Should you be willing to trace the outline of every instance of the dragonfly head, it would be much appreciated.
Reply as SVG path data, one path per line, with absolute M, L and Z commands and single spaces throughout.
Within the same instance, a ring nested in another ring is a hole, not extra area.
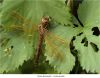
M 51 19 L 50 16 L 45 16 L 47 17 L 43 17 L 41 21 L 42 25 L 45 27 L 48 25 Z

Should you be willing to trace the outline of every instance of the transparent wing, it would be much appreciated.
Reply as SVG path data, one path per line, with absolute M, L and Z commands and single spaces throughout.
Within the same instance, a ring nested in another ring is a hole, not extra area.
M 71 53 L 70 52 L 70 46 L 69 48 L 70 41 L 66 39 L 65 40 L 54 34 L 53 33 L 46 30 L 45 39 L 45 43 L 46 45 L 45 50 L 46 48 L 45 55 L 47 57 L 47 61 L 48 60 L 50 65 L 53 66 L 56 71 L 58 71 L 58 73 L 69 73 L 72 69 L 74 65 L 75 59 Z
M 38 37 L 36 36 L 38 35 L 36 31 L 35 33 L 35 28 L 31 28 L 35 26 L 30 23 L 27 23 L 26 20 L 22 19 L 19 15 L 18 13 L 17 15 L 13 16 L 15 15 L 11 15 L 12 19 L 10 18 L 6 21 L 5 22 L 4 31 L 3 29 L 2 32 L 0 28 L 0 73 L 6 72 L 14 70 L 23 64 L 25 60 L 26 61 L 32 58 L 34 58 L 35 51 L 35 47 L 37 44 Z M 6 23 L 7 21 L 7 25 Z M 8 31 L 5 31 L 6 30 Z
M 15 12 L 12 12 L 11 15 L 11 17 L 15 20 L 17 21 L 15 22 L 9 26 L 7 27 L 11 30 L 17 30 L 25 32 L 23 33 L 26 34 L 28 36 L 32 36 L 35 31 L 37 31 L 38 27 L 37 29 L 37 26 L 34 25 L 31 20 L 26 19 L 25 17 Z
M 65 40 L 61 38 L 55 34 L 51 32 L 46 29 L 45 28 L 46 33 L 45 34 L 47 38 L 47 36 L 52 37 L 50 39 L 52 40 L 56 40 L 60 42 L 59 44 L 66 46 L 67 46 L 68 43 L 67 40 Z

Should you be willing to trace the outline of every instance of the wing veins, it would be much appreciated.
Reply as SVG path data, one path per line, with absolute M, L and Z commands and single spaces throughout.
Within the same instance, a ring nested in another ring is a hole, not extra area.
M 50 39 L 48 39 L 48 37 L 47 37 L 47 44 L 49 44 L 54 52 L 52 52 L 53 55 L 55 53 L 55 57 L 56 57 L 56 59 L 59 59 L 61 62 L 64 58 L 63 57 L 64 56 L 63 53 L 62 53 L 57 49 L 58 48 L 58 46 L 56 46 L 51 43 Z M 61 58 L 59 58 L 60 56 Z M 49 41 L 48 40 L 49 40 Z
M 46 35 L 51 36 L 53 41 L 54 40 L 55 41 L 56 40 L 60 41 L 62 45 L 63 44 L 64 45 L 67 46 L 68 42 L 58 37 L 57 35 L 55 35 L 54 33 L 50 32 L 48 30 L 45 30 L 46 31 Z M 53 35 L 51 36 L 51 35 Z M 53 36 L 53 37 L 52 36 Z

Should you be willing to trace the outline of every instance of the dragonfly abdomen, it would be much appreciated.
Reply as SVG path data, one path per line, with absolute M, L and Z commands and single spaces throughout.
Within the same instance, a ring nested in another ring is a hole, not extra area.
M 36 52 L 36 54 L 35 63 L 38 64 L 38 61 L 42 51 L 42 43 L 44 38 L 45 30 L 49 22 L 49 17 L 43 17 L 40 24 L 38 26 L 39 38 L 37 47 Z

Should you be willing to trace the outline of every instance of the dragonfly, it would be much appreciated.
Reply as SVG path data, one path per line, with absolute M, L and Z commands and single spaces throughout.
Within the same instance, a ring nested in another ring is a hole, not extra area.
M 52 19 L 50 16 L 43 16 L 41 19 L 40 24 L 39 22 L 38 26 L 34 26 L 34 24 L 32 24 L 32 27 L 29 31 L 31 32 L 27 35 L 31 37 L 31 35 L 32 37 L 34 32 L 31 31 L 37 31 L 39 34 L 38 43 L 36 48 L 35 59 L 35 63 L 38 64 L 40 56 L 42 52 L 42 48 L 43 40 L 47 39 L 48 43 L 48 45 L 49 43 L 53 50 L 54 49 L 58 48 L 58 46 L 52 44 L 52 41 L 56 41 L 55 40 L 60 42 L 61 45 L 65 45 L 66 47 L 67 42 L 64 40 L 60 38 L 60 37 L 49 31 L 48 26 L 50 26 L 50 23 Z M 25 17 L 21 15 L 16 12 L 12 12 L 11 16 L 18 20 L 19 21 L 23 22 L 20 24 L 22 25 L 15 25 L 13 24 L 9 27 L 11 28 L 15 30 L 15 29 L 20 30 L 24 32 L 28 32 L 27 28 L 25 29 L 24 25 L 28 25 L 27 26 L 31 23 L 32 23 L 32 21 L 27 19 L 27 21 Z M 51 38 L 48 38 L 48 36 L 51 36 Z

